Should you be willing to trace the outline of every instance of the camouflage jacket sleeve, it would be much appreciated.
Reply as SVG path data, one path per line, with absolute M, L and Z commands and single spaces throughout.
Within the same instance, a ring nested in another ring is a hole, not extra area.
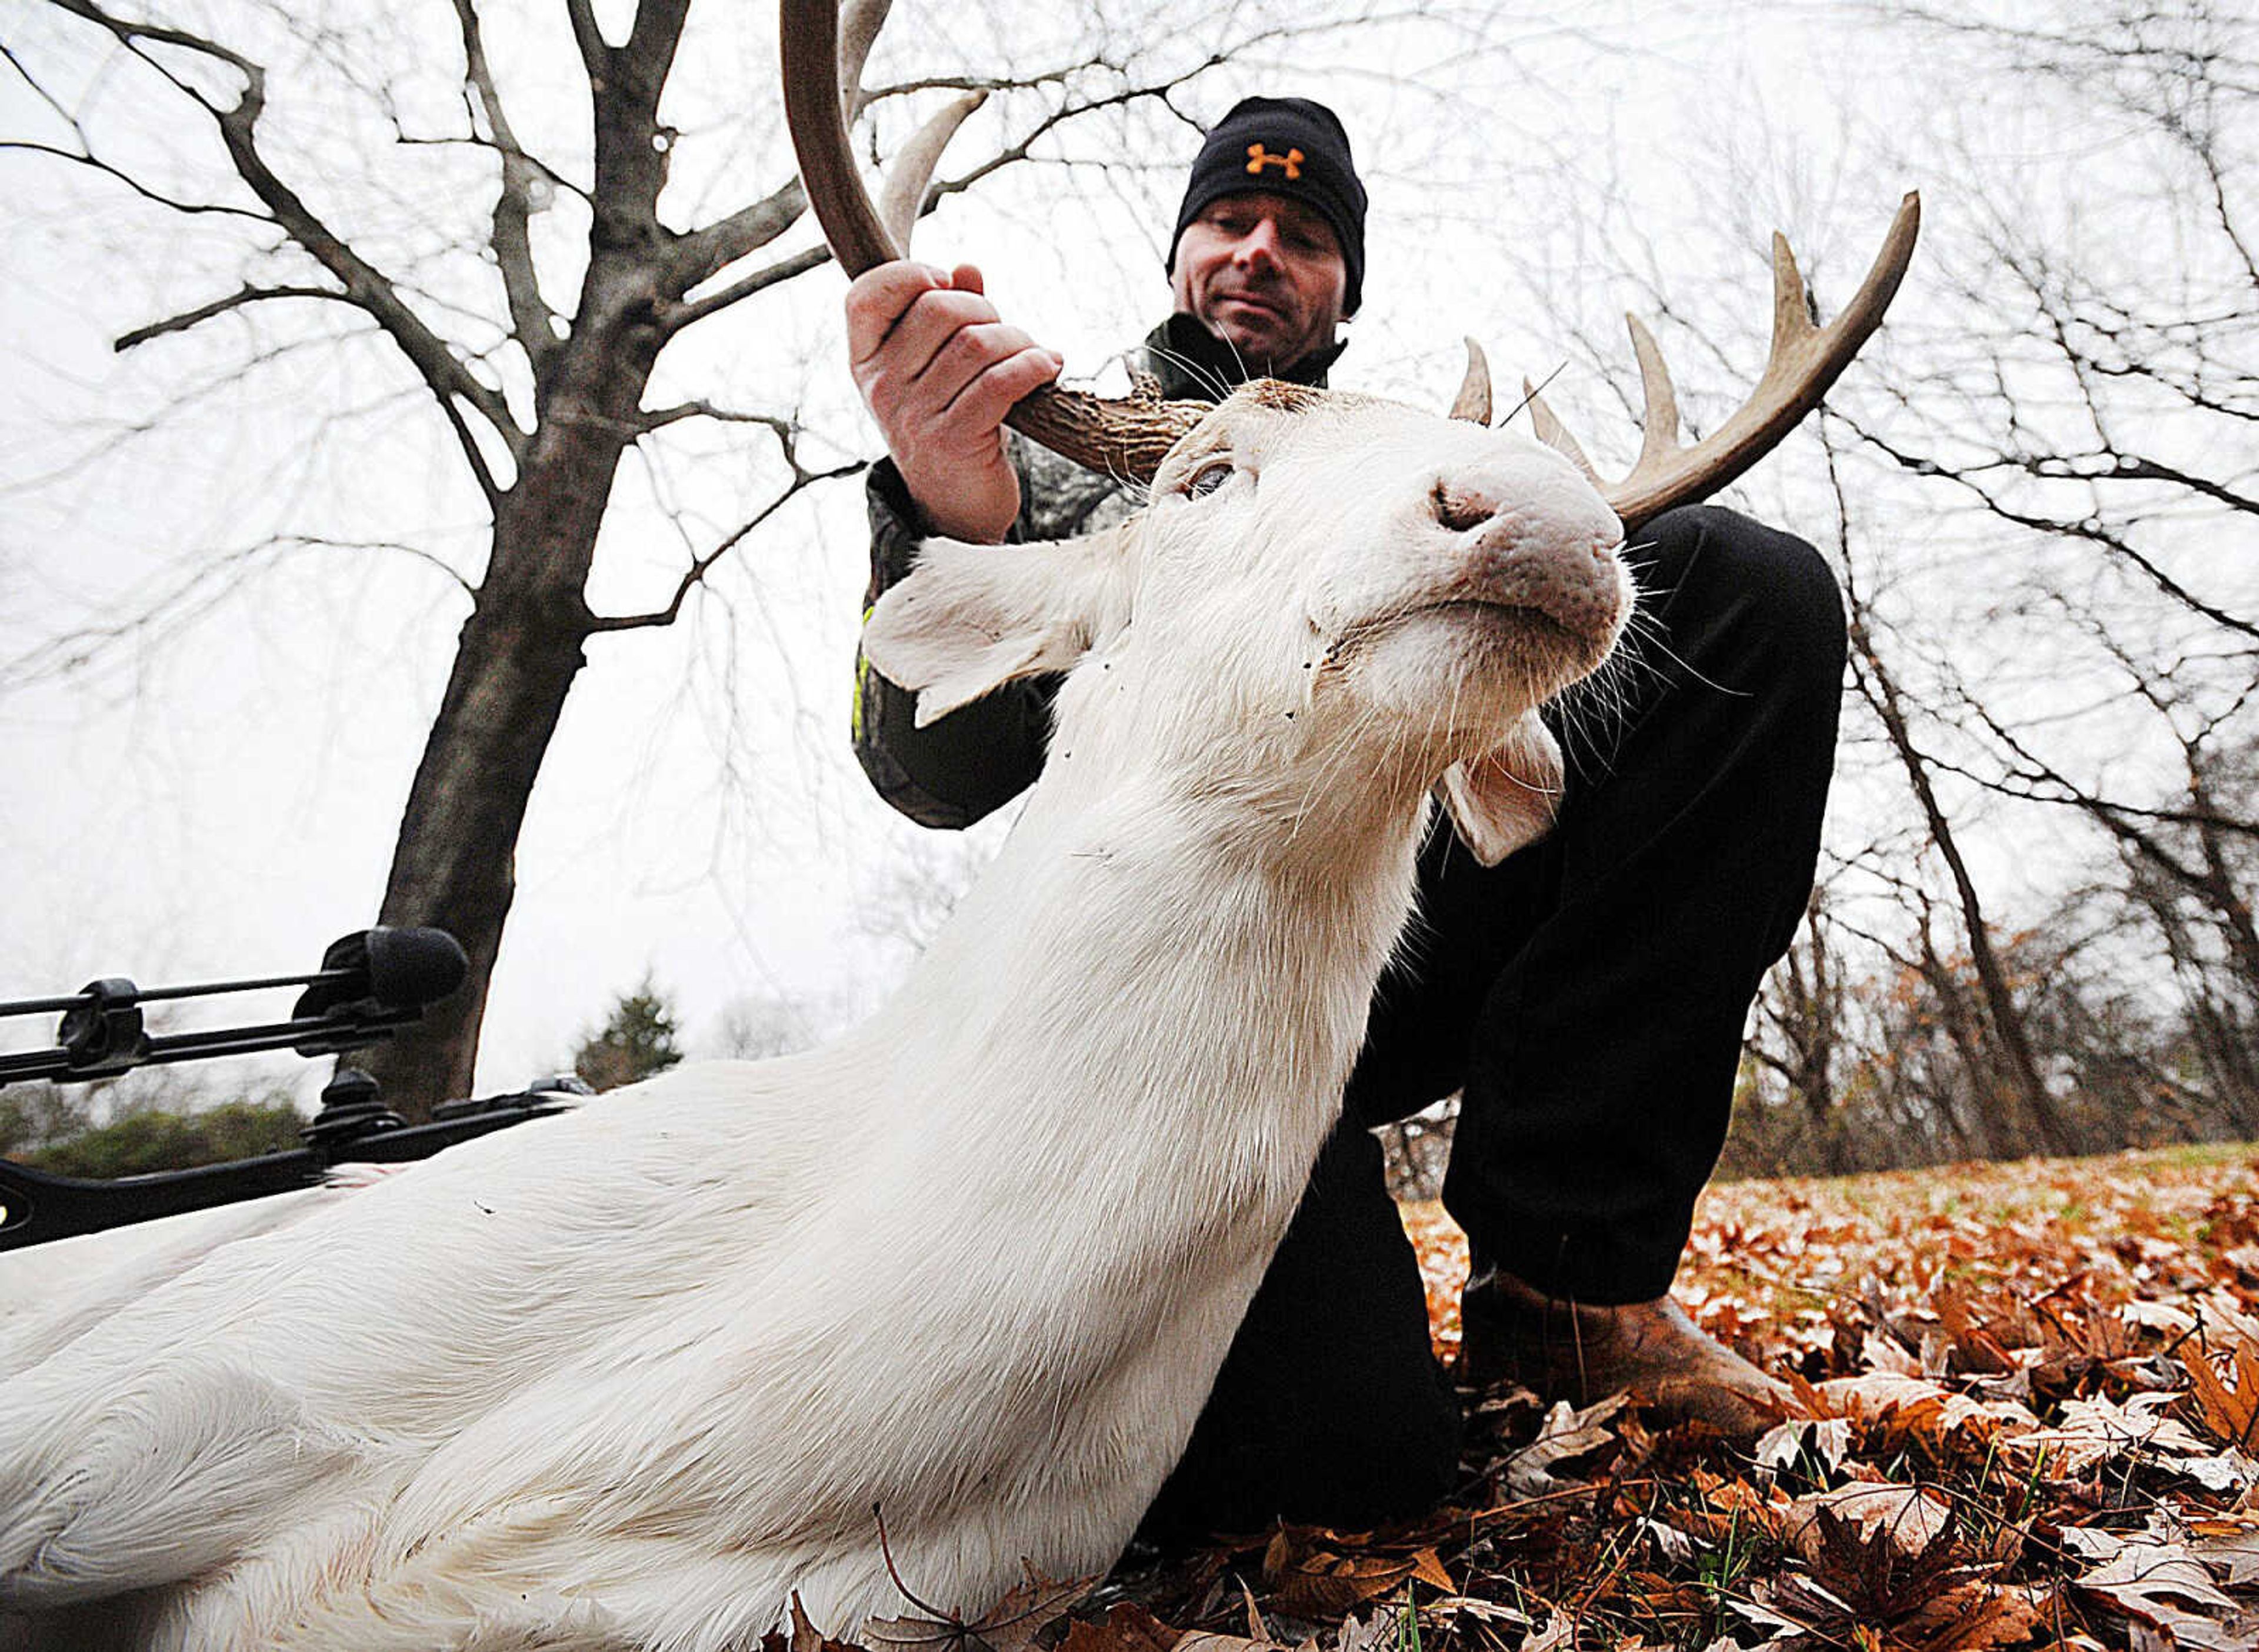
M 858 651 L 852 731 L 854 753 L 875 791 L 895 809 L 923 826 L 962 829 L 994 811 L 1030 785 L 1040 770 L 1058 680 L 1048 678 L 1011 683 L 921 730 L 914 725 L 915 696 L 880 675 Z M 881 459 L 868 473 L 866 489 L 872 538 L 872 572 L 863 606 L 866 617 L 881 594 L 909 573 L 918 544 L 929 530 L 892 459 Z

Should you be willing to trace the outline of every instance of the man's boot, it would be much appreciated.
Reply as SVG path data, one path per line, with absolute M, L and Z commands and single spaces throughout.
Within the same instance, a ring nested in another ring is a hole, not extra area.
M 1462 1381 L 1474 1386 L 1515 1380 L 1545 1398 L 1585 1405 L 1627 1389 L 1637 1402 L 1678 1421 L 1699 1421 L 1744 1442 L 1799 1409 L 1790 1389 L 1700 1330 L 1670 1297 L 1621 1307 L 1589 1305 L 1549 1296 L 1501 1270 L 1491 1267 L 1471 1279 L 1463 1294 Z

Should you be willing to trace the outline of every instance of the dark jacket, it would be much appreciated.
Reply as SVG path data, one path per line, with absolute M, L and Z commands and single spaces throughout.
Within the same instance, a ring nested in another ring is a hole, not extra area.
M 882 677 L 859 654 L 852 732 L 856 756 L 876 792 L 898 811 L 927 827 L 960 830 L 994 811 L 1032 784 L 1041 768 L 1058 678 L 1049 676 L 1015 681 L 920 730 L 913 725 L 914 697 Z M 1022 482 L 1023 509 L 1008 538 L 1017 543 L 1063 538 L 1094 530 L 1125 516 L 1137 502 L 1129 485 L 1081 467 L 1008 433 L 1008 446 Z M 1142 347 L 1143 360 L 1166 399 L 1215 402 L 1246 378 L 1245 368 L 1230 348 L 1190 316 L 1179 313 L 1150 333 Z M 909 573 L 920 541 L 930 532 L 894 462 L 883 459 L 868 472 L 866 490 L 872 533 L 872 577 L 865 596 L 865 615 L 882 593 Z M 1343 346 L 1337 345 L 1305 360 L 1283 377 L 1320 387 Z

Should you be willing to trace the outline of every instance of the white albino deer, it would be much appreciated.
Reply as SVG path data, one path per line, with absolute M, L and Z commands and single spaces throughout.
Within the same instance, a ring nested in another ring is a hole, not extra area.
M 1123 527 L 1072 544 L 996 548 L 937 544 L 871 616 L 866 649 L 932 716 L 1021 674 L 1065 671 L 1051 758 L 1015 832 L 889 1008 L 827 1049 L 770 1063 L 699 1065 L 474 1143 L 220 1250 L 89 1326 L 79 1317 L 0 1392 L 0 1644 L 244 1648 L 744 1648 L 780 1619 L 795 1591 L 816 1621 L 839 1631 L 898 1604 L 874 1509 L 905 1582 L 942 1606 L 975 1612 L 1015 1581 L 1023 1560 L 1061 1577 L 1105 1567 L 1173 1462 L 1337 1109 L 1376 979 L 1405 921 L 1431 788 L 1478 852 L 1493 859 L 1543 830 L 1557 757 L 1536 707 L 1601 660 L 1628 611 L 1618 516 L 1575 463 L 1529 440 L 1365 397 L 1255 383 L 1213 410 L 1124 409 L 1082 453 L 1121 455 L 1125 424 L 1172 422 L 1148 509 Z M 842 140 L 806 166 L 835 246 L 842 242 Z M 820 61 L 796 96 L 837 115 L 836 70 Z

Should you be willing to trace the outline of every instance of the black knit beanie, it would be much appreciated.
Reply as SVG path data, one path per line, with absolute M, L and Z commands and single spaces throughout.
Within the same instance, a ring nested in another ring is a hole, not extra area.
M 1229 195 L 1255 192 L 1275 194 L 1302 202 L 1325 217 L 1336 234 L 1346 269 L 1344 314 L 1353 315 L 1359 307 L 1365 260 L 1364 230 L 1367 197 L 1354 167 L 1347 133 L 1333 111 L 1311 99 L 1256 97 L 1243 99 L 1209 132 L 1193 167 L 1165 267 L 1172 275 L 1178 242 L 1187 226 L 1210 203 Z

